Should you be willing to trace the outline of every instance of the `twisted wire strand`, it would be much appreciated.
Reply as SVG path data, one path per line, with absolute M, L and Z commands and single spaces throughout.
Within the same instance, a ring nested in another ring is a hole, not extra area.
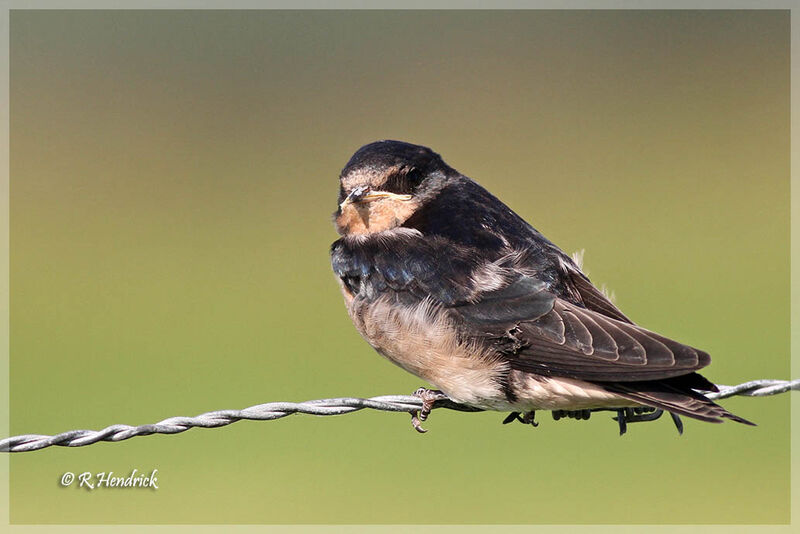
M 52 446 L 79 447 L 103 441 L 118 442 L 137 436 L 145 436 L 155 434 L 177 434 L 195 427 L 206 428 L 218 428 L 242 420 L 273 420 L 299 413 L 321 416 L 342 415 L 365 409 L 371 409 L 381 411 L 414 413 L 422 408 L 422 400 L 416 396 L 406 395 L 387 395 L 368 398 L 354 398 L 350 397 L 312 400 L 298 403 L 286 402 L 276 402 L 257 405 L 240 410 L 222 410 L 209 412 L 192 417 L 172 417 L 156 423 L 136 426 L 117 424 L 98 431 L 86 430 L 73 430 L 51 436 L 34 434 L 20 435 L 0 440 L 0 452 L 21 452 L 37 450 Z M 777 394 L 800 389 L 800 379 L 790 381 L 762 379 L 731 386 L 719 386 L 719 392 L 707 394 L 710 399 L 721 399 L 736 395 L 757 397 Z M 459 411 L 474 412 L 481 410 L 446 400 L 435 401 L 433 408 L 445 408 Z

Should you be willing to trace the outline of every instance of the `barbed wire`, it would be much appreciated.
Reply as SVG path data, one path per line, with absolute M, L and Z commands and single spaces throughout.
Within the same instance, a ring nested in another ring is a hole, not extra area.
M 0 452 L 21 452 L 39 450 L 50 446 L 81 447 L 102 441 L 117 442 L 140 436 L 159 434 L 177 434 L 196 427 L 205 428 L 218 428 L 242 420 L 266 421 L 278 419 L 298 413 L 321 416 L 342 415 L 365 409 L 371 409 L 381 411 L 414 413 L 422 409 L 422 399 L 412 395 L 387 395 L 368 398 L 353 398 L 349 397 L 313 400 L 298 403 L 286 402 L 276 402 L 257 405 L 240 410 L 222 410 L 209 412 L 192 417 L 172 417 L 156 423 L 137 426 L 117 424 L 98 431 L 86 430 L 74 430 L 51 436 L 34 434 L 20 435 L 0 440 Z M 772 395 L 800 389 L 800 379 L 788 381 L 782 380 L 760 379 L 733 386 L 718 386 L 720 391 L 705 395 L 711 399 L 721 399 L 736 395 L 756 397 Z M 436 400 L 432 409 L 442 408 L 475 413 L 482 410 L 456 403 L 450 400 Z M 603 409 L 594 411 L 616 411 Z

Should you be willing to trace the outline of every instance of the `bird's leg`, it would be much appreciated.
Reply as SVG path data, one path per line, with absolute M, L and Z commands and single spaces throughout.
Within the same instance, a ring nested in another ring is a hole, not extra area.
M 660 418 L 663 414 L 663 410 L 650 407 L 636 407 L 634 408 L 627 408 L 623 409 L 627 423 L 652 421 Z M 621 410 L 617 410 L 618 414 Z
M 421 411 L 420 409 L 419 417 L 421 421 L 425 421 L 431 412 L 432 409 L 435 402 L 439 400 L 447 400 L 449 397 L 439 390 L 433 390 L 420 387 L 413 395 L 422 399 L 423 405 Z
M 422 406 L 421 410 L 411 412 L 412 424 L 415 430 L 421 433 L 427 432 L 427 430 L 421 427 L 421 421 L 425 421 L 430 413 L 434 405 L 437 400 L 444 400 L 448 399 L 447 395 L 438 390 L 433 390 L 421 387 L 412 394 L 422 400 Z
M 521 417 L 520 416 L 520 412 L 512 412 L 503 420 L 502 424 L 508 424 L 514 421 L 516 421 L 523 422 Z
M 646 407 L 626 408 L 616 410 L 617 417 L 612 418 L 618 422 L 620 430 L 620 435 L 624 434 L 627 428 L 627 423 L 643 422 L 656 420 L 663 415 L 664 410 L 644 406 Z M 668 411 L 680 435 L 683 433 L 683 425 L 679 416 Z
M 529 424 L 534 427 L 538 427 L 540 425 L 535 420 L 535 411 L 529 411 L 522 414 L 520 421 L 525 424 Z
M 514 421 L 518 421 L 524 424 L 529 424 L 534 427 L 538 427 L 539 423 L 535 421 L 535 411 L 529 411 L 524 413 L 518 412 L 512 412 L 503 420 L 503 424 L 507 424 Z
M 672 419 L 676 427 L 679 434 L 680 435 L 684 434 L 683 433 L 683 424 L 679 416 L 678 415 L 671 412 L 669 412 Z
M 627 430 L 627 426 L 626 409 L 617 409 L 617 418 L 613 418 L 618 422 L 619 426 L 619 432 L 620 436 L 625 434 Z

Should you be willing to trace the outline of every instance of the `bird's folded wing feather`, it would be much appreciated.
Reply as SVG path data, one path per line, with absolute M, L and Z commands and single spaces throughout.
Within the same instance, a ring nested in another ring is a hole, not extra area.
M 586 380 L 624 382 L 662 379 L 686 374 L 709 364 L 711 359 L 705 352 L 677 342 L 637 326 L 567 302 L 547 290 L 544 283 L 528 276 L 522 275 L 503 288 L 483 293 L 475 302 L 449 307 L 464 335 L 476 338 L 487 344 L 496 344 L 514 369 L 545 375 L 566 377 Z
M 612 318 L 628 323 L 632 323 L 613 303 L 603 292 L 596 288 L 584 274 L 576 269 L 569 269 L 568 273 L 570 284 L 574 289 L 580 299 L 584 304 L 587 309 L 593 310 Z

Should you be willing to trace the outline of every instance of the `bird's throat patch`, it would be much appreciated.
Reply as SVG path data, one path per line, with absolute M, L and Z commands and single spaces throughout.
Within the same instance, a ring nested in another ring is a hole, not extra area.
M 370 202 L 360 203 L 349 203 L 342 207 L 341 212 L 336 217 L 336 227 L 340 235 L 363 235 L 386 231 L 400 226 L 415 212 L 419 205 L 417 199 L 401 200 L 390 198 Z

